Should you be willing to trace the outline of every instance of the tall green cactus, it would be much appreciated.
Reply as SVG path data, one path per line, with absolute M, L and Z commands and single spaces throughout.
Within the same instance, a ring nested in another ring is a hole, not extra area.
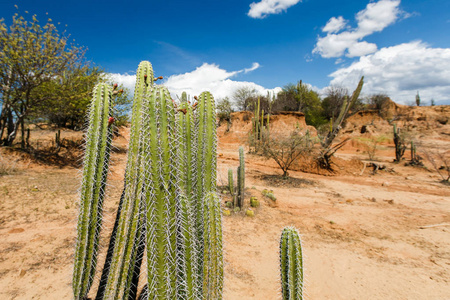
M 123 298 L 127 297 L 132 287 L 131 283 L 135 270 L 135 264 L 138 259 L 138 245 L 141 238 L 144 224 L 143 215 L 140 211 L 141 209 L 141 197 L 144 180 L 144 167 L 141 156 L 142 148 L 140 142 L 142 131 L 142 113 L 144 109 L 144 96 L 152 86 L 154 78 L 151 64 L 147 61 L 142 61 L 138 68 L 136 78 L 135 93 L 133 102 L 131 126 L 127 165 L 125 175 L 125 184 L 124 199 L 115 240 L 114 250 L 110 264 L 108 279 L 105 288 L 104 298 L 109 299 Z
M 215 103 L 213 96 L 208 92 L 202 92 L 198 98 L 198 104 L 195 113 L 195 147 L 196 145 L 194 168 L 195 168 L 194 191 L 196 198 L 195 208 L 196 214 L 196 231 L 198 242 L 198 269 L 199 280 L 202 281 L 203 275 L 203 266 L 204 236 L 203 211 L 204 205 L 203 201 L 208 193 L 212 191 L 216 192 L 217 152 L 216 120 Z
M 158 86 L 151 89 L 144 102 L 144 112 L 142 129 L 144 133 L 141 138 L 141 146 L 143 150 L 142 159 L 145 166 L 144 181 L 144 190 L 146 217 L 147 257 L 148 279 L 148 295 L 150 299 L 174 299 L 176 294 L 176 198 L 177 178 L 175 140 L 175 119 L 173 106 L 169 92 L 165 87 Z
M 303 299 L 303 258 L 301 242 L 298 232 L 294 227 L 285 227 L 282 232 L 280 242 L 280 265 L 281 273 L 282 295 L 282 300 L 298 300 Z
M 94 88 L 93 97 L 90 109 L 89 118 L 89 126 L 86 135 L 86 150 L 84 158 L 83 177 L 81 192 L 80 211 L 77 228 L 77 241 L 75 253 L 75 261 L 73 279 L 73 285 L 74 299 L 82 299 L 86 297 L 94 278 L 97 261 L 98 243 L 102 220 L 102 214 L 107 174 L 109 166 L 109 162 L 112 134 L 111 124 L 109 124 L 109 118 L 111 111 L 111 95 L 112 91 L 110 86 L 104 83 L 100 83 Z
M 244 153 L 244 149 L 241 145 L 239 148 L 239 165 L 237 169 L 237 199 L 238 205 L 242 210 L 243 204 L 244 206 L 245 190 L 245 166 Z

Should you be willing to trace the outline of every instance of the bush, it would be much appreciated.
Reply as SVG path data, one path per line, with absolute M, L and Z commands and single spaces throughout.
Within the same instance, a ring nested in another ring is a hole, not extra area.
M 268 159 L 273 159 L 283 171 L 283 176 L 286 177 L 288 176 L 287 172 L 292 165 L 294 161 L 304 154 L 311 152 L 314 146 L 314 139 L 310 136 L 309 131 L 303 133 L 298 129 L 296 129 L 287 135 L 280 132 L 263 131 L 263 142 L 261 143 L 262 155 Z

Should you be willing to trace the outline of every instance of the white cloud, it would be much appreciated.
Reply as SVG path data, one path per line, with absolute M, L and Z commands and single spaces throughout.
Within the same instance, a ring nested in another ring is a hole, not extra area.
M 259 68 L 260 66 L 260 64 L 256 62 L 253 63 L 251 68 L 246 68 L 244 69 L 244 73 L 247 73 L 255 70 Z
M 107 75 L 111 78 L 111 82 L 121 84 L 126 88 L 130 90 L 132 94 L 134 92 L 135 84 L 136 80 L 135 75 L 126 74 L 114 73 L 108 73 Z
M 256 61 L 251 67 L 236 71 L 229 71 L 222 69 L 217 65 L 213 64 L 203 63 L 201 66 L 190 72 L 170 76 L 165 80 L 164 85 L 167 86 L 173 97 L 180 96 L 183 91 L 192 96 L 197 95 L 204 91 L 210 91 L 216 99 L 227 97 L 231 99 L 234 92 L 239 88 L 247 86 L 255 90 L 262 95 L 266 95 L 268 91 L 272 93 L 281 91 L 280 86 L 273 89 L 267 89 L 253 82 L 231 80 L 231 78 L 241 73 L 247 73 L 256 70 L 261 66 Z M 132 95 L 134 93 L 135 75 L 121 74 L 108 74 L 113 78 L 113 82 L 121 83 L 127 88 L 129 88 Z
M 334 17 L 330 18 L 330 19 L 322 30 L 324 32 L 334 33 L 338 32 L 344 28 L 347 22 L 342 16 L 340 16 L 337 18 Z
M 361 56 L 373 53 L 377 50 L 376 44 L 361 41 L 364 37 L 380 31 L 392 24 L 402 15 L 407 16 L 399 8 L 400 0 L 381 0 L 377 2 L 368 4 L 365 9 L 356 14 L 357 27 L 353 29 L 351 28 L 340 33 L 336 33 L 344 28 L 347 21 L 341 17 L 336 18 L 332 17 L 323 29 L 323 32 L 327 32 L 326 37 L 319 37 L 313 52 L 318 54 L 325 58 L 339 57 L 345 55 L 349 57 Z
M 247 15 L 253 18 L 263 18 L 270 14 L 278 14 L 286 10 L 290 7 L 296 4 L 302 0 L 262 0 L 258 3 L 254 2 L 250 4 L 250 9 Z
M 354 88 L 362 75 L 366 76 L 364 82 L 363 93 L 367 95 L 378 93 L 385 93 L 393 100 L 400 103 L 407 103 L 413 101 L 418 90 L 423 101 L 429 101 L 433 98 L 436 102 L 443 101 L 450 102 L 450 48 L 432 48 L 419 40 L 394 46 L 383 48 L 373 54 L 361 57 L 355 62 L 349 66 L 339 69 L 329 76 L 333 78 L 330 83 L 332 85 L 343 85 L 350 89 Z
M 230 72 L 220 68 L 218 65 L 205 63 L 203 65 L 190 72 L 182 74 L 170 76 L 165 83 L 165 84 L 173 94 L 180 95 L 184 91 L 185 91 L 192 96 L 197 95 L 204 91 L 210 91 L 216 99 L 227 97 L 231 98 L 236 89 L 246 86 L 256 90 L 259 93 L 265 95 L 268 91 L 273 92 L 277 92 L 281 91 L 281 88 L 267 89 L 253 82 L 241 81 L 236 81 L 229 79 L 242 72 L 246 73 L 259 68 L 259 63 L 253 63 L 252 67 L 247 69 Z

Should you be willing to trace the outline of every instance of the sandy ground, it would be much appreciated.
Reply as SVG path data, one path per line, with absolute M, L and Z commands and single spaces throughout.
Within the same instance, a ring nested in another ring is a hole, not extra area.
M 380 152 L 379 161 L 387 166 L 390 171 L 380 171 L 373 175 L 368 167 L 360 176 L 361 164 L 349 164 L 350 159 L 362 155 L 350 147 L 338 153 L 342 164 L 337 166 L 338 174 L 327 176 L 290 171 L 290 177 L 297 179 L 288 182 L 270 177 L 281 172 L 273 162 L 267 162 L 256 156 L 246 154 L 246 206 L 251 195 L 257 196 L 261 203 L 254 217 L 248 217 L 242 212 L 223 217 L 225 273 L 224 299 L 280 299 L 278 244 L 282 228 L 293 224 L 300 231 L 305 255 L 306 299 L 450 299 L 450 188 L 440 183 L 437 174 L 428 170 L 391 163 L 394 152 Z M 2 157 L 15 164 L 16 171 L 0 177 L 0 299 L 71 299 L 71 281 L 80 172 L 77 168 L 67 166 L 62 168 L 18 161 L 2 152 Z M 121 191 L 126 155 L 123 150 L 114 154 L 105 209 L 105 231 L 111 226 Z M 219 142 L 218 185 L 225 185 L 228 168 L 236 168 L 238 164 L 238 143 L 226 143 Z M 272 190 L 277 199 L 273 201 L 260 194 L 263 189 Z M 120 137 L 114 142 L 120 147 L 126 144 L 126 138 Z

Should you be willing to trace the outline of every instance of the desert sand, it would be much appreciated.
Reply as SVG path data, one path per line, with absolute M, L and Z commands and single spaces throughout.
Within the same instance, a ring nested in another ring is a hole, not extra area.
M 450 187 L 439 182 L 440 178 L 429 163 L 424 161 L 426 168 L 407 166 L 403 163 L 393 163 L 394 155 L 392 138 L 382 143 L 376 154 L 376 162 L 387 167 L 375 173 L 368 167 L 364 169 L 364 161 L 368 161 L 361 142 L 361 136 L 389 135 L 392 127 L 382 119 L 366 113 L 350 120 L 338 138 L 351 137 L 351 141 L 336 154 L 335 173 L 317 172 L 308 163 L 300 162 L 289 174 L 291 179 L 283 180 L 275 176 L 282 173 L 275 163 L 246 152 L 246 207 L 251 196 L 256 196 L 262 205 L 255 209 L 255 217 L 247 217 L 243 211 L 223 217 L 225 278 L 224 283 L 224 299 L 281 299 L 280 292 L 278 246 L 281 230 L 286 226 L 295 226 L 301 234 L 304 253 L 306 299 L 450 299 Z M 56 160 L 49 163 L 43 158 L 37 160 L 17 152 L 1 149 L 0 158 L 13 169 L 0 177 L 0 299 L 71 299 L 71 280 L 78 205 L 78 192 L 81 176 L 76 159 L 65 165 Z M 218 128 L 218 186 L 226 186 L 228 169 L 238 167 L 238 146 L 245 145 L 249 128 L 241 113 L 233 116 L 234 123 L 227 133 L 225 124 Z M 436 119 L 448 116 L 448 108 L 435 115 L 431 109 L 427 112 L 419 111 L 410 119 L 399 120 L 401 127 L 410 126 L 419 140 L 438 149 L 450 149 L 450 122 L 441 122 Z M 112 226 L 123 183 L 128 130 L 124 128 L 114 142 L 116 149 L 113 155 L 105 208 L 105 234 Z M 278 129 L 288 130 L 294 126 L 305 125 L 301 116 L 278 116 Z M 54 132 L 50 130 L 31 134 L 42 141 L 54 137 Z M 62 138 L 81 139 L 81 133 L 62 131 Z M 272 201 L 261 194 L 264 189 L 272 190 L 277 200 Z M 369 133 L 360 134 L 360 125 L 368 125 Z M 228 200 L 229 194 L 223 194 L 223 201 Z

